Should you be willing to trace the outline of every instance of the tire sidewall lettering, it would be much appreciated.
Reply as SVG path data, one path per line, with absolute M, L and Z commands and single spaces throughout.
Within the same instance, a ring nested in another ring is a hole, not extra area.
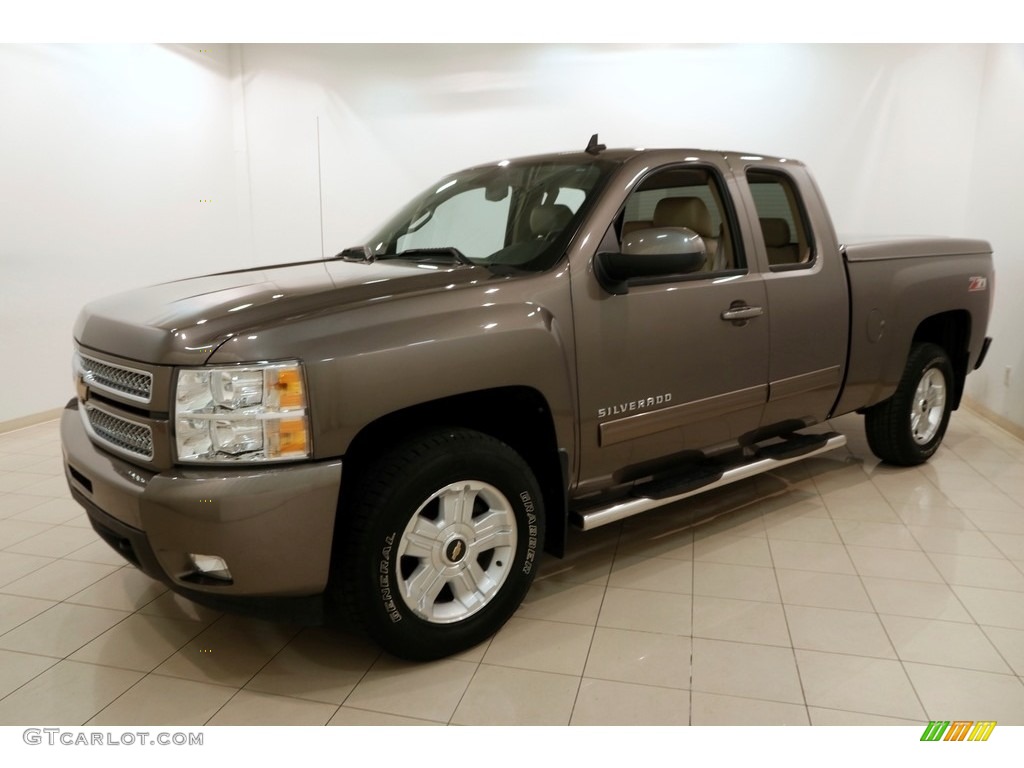
M 402 617 L 394 591 L 397 587 L 397 581 L 392 578 L 395 565 L 392 560 L 392 555 L 398 536 L 397 532 L 392 532 L 384 537 L 384 543 L 380 551 L 380 559 L 378 565 L 377 584 L 385 613 L 393 624 L 402 621 Z
M 528 491 L 523 491 L 519 494 L 519 498 L 522 503 L 527 525 L 526 548 L 521 570 L 524 575 L 528 575 L 532 572 L 536 556 L 538 541 L 538 530 L 536 508 Z

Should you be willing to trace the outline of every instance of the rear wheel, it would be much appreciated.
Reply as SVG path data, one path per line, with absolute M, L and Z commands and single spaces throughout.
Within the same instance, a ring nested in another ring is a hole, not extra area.
M 921 343 L 913 347 L 896 391 L 889 399 L 868 409 L 865 414 L 865 425 L 868 442 L 872 452 L 882 460 L 898 465 L 911 466 L 925 462 L 936 452 L 944 436 L 951 413 L 954 381 L 952 366 L 948 355 L 943 348 L 931 343 Z
M 343 510 L 348 530 L 336 588 L 346 609 L 381 646 L 397 656 L 421 661 L 453 654 L 481 642 L 500 628 L 517 608 L 530 586 L 543 542 L 543 514 L 540 491 L 529 467 L 513 449 L 492 437 L 467 429 L 436 431 L 406 443 L 375 463 L 366 473 L 349 510 Z

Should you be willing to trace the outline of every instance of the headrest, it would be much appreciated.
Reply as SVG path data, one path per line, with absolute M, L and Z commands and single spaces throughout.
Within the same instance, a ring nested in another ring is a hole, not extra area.
M 653 221 L 633 220 L 635 221 L 628 221 L 623 223 L 622 228 L 622 236 L 625 236 L 639 230 L 646 229 L 653 227 Z
M 545 237 L 553 233 L 558 232 L 566 227 L 573 217 L 572 211 L 568 206 L 559 204 L 540 205 L 531 211 L 530 220 L 530 226 L 533 233 L 539 237 Z
M 712 237 L 717 235 L 712 230 L 711 217 L 706 205 L 702 199 L 695 197 L 668 197 L 660 200 L 656 205 L 653 217 L 653 227 L 684 227 L 692 230 L 702 237 Z
M 773 248 L 777 248 L 787 246 L 791 244 L 790 229 L 787 220 L 780 218 L 761 218 L 760 223 L 766 247 Z

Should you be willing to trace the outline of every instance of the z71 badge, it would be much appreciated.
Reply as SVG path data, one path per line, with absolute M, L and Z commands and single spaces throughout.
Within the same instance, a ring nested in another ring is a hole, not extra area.
M 969 285 L 968 292 L 974 292 L 983 291 L 987 290 L 987 278 L 982 276 L 971 276 L 969 279 Z

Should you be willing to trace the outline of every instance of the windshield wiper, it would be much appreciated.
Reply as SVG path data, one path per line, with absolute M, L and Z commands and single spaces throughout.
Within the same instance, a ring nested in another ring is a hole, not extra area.
M 376 257 L 380 259 L 392 258 L 399 259 L 410 259 L 422 261 L 438 261 L 437 257 L 447 257 L 462 265 L 474 266 L 476 263 L 455 247 L 438 247 L 436 248 L 416 248 L 408 249 L 398 254 L 389 254 Z

